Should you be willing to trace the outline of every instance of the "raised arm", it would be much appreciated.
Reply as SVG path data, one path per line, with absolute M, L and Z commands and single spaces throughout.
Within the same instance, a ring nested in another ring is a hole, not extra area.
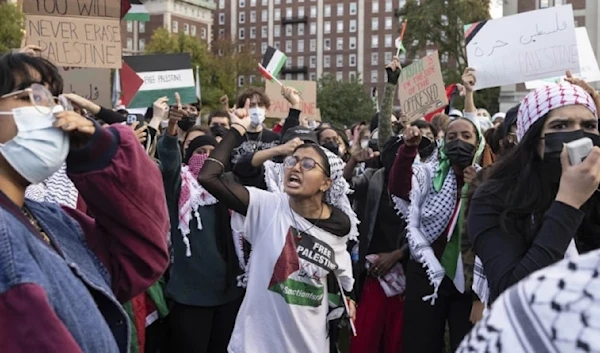
M 421 140 L 420 130 L 414 126 L 408 126 L 403 133 L 404 144 L 400 146 L 390 173 L 389 178 L 388 186 L 390 193 L 406 201 L 410 201 L 409 196 L 412 186 L 412 165 L 418 152 L 418 146 Z
M 391 119 L 393 104 L 393 98 L 401 71 L 401 66 L 398 57 L 394 57 L 391 63 L 386 67 L 387 81 L 384 90 L 383 98 L 379 115 L 378 128 L 379 133 L 378 138 L 378 146 L 380 151 L 384 149 L 385 142 L 393 135 Z

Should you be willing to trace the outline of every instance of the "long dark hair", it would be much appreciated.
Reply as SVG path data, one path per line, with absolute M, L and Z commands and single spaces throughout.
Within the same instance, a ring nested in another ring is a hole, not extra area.
M 536 220 L 549 208 L 557 192 L 558 185 L 543 177 L 542 159 L 538 153 L 540 138 L 547 116 L 546 115 L 533 124 L 518 145 L 491 167 L 488 179 L 479 189 L 474 198 L 481 198 L 485 202 L 496 208 L 498 207 L 503 210 L 500 216 L 500 225 L 505 233 L 510 234 L 509 229 L 525 235 L 528 241 L 532 241 L 541 222 L 533 222 L 539 226 L 532 227 L 532 215 Z

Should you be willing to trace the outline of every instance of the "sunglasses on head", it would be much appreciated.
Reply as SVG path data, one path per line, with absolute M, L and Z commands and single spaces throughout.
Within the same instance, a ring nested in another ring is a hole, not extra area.
M 284 159 L 284 166 L 289 169 L 295 167 L 299 162 L 301 168 L 305 171 L 309 171 L 313 169 L 317 166 L 322 169 L 325 174 L 329 177 L 329 174 L 322 165 L 310 157 L 305 157 L 301 159 L 295 156 L 289 156 Z

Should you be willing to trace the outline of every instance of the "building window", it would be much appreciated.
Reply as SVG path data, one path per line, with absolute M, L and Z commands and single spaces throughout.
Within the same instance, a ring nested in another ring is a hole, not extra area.
M 240 39 L 245 39 L 245 29 L 243 28 L 239 28 L 238 37 Z
M 385 5 L 385 12 L 388 13 L 392 11 L 393 10 L 392 8 L 393 4 L 392 6 L 392 1 L 390 0 L 386 0 Z
M 245 14 L 244 12 L 240 12 L 239 15 L 239 23 L 241 24 L 245 23 Z
M 324 56 L 324 66 L 325 68 L 329 68 L 330 66 L 330 56 L 326 55 L 328 56 Z
M 261 19 L 261 21 L 266 22 L 268 21 L 268 10 L 262 10 Z
M 356 73 L 354 72 L 350 72 L 349 74 L 349 78 L 350 82 L 352 82 L 356 81 Z
M 316 81 L 316 73 L 310 73 L 310 81 Z
M 184 34 L 189 35 L 189 25 L 186 23 L 185 22 L 183 26 Z
M 355 2 L 351 3 L 350 4 L 350 14 L 352 15 L 356 15 L 357 13 L 357 3 Z
M 257 1 L 255 0 L 251 0 L 251 6 L 254 7 L 256 6 Z
M 280 25 L 275 25 L 274 28 L 274 35 L 275 37 L 279 37 L 281 33 L 281 29 Z
M 139 39 L 138 44 L 138 50 L 143 52 L 144 50 L 145 52 L 145 39 L 141 38 L 143 39 Z
M 304 80 L 304 73 L 298 73 L 297 76 L 297 80 L 301 80 L 300 81 Z
M 342 67 L 344 64 L 343 55 L 337 55 L 336 58 L 336 63 L 337 67 Z
M 288 73 L 285 75 L 285 79 L 288 80 L 292 80 L 292 74 Z
M 310 17 L 312 18 L 316 18 L 317 16 L 317 10 L 316 6 L 311 6 L 310 9 Z
M 305 11 L 304 7 L 300 7 L 298 10 L 298 15 L 301 19 L 302 18 L 305 16 Z
M 225 30 L 223 29 L 219 29 L 219 37 L 221 38 L 225 36 Z
M 221 25 L 225 24 L 225 15 L 224 13 L 220 13 L 219 16 L 219 24 Z
M 349 42 L 349 48 L 353 50 L 356 49 L 356 37 L 350 37 Z
M 261 36 L 266 38 L 268 35 L 268 27 L 266 26 L 262 26 L 261 31 Z
M 256 11 L 251 11 L 250 14 L 250 21 L 251 23 L 255 23 L 256 21 Z
M 222 9 L 225 7 L 225 0 L 220 0 L 219 3 L 219 8 Z
M 372 31 L 378 31 L 379 27 L 379 23 L 378 18 L 373 18 L 372 21 Z
M 264 42 L 261 45 L 261 53 L 265 53 L 268 47 L 268 43 Z
M 310 59 L 310 68 L 316 68 L 316 56 L 311 56 Z
M 385 29 L 387 30 L 392 29 L 392 17 L 386 17 L 385 20 Z
M 331 33 L 331 23 L 328 21 L 327 20 L 324 24 L 324 33 L 327 34 Z
M 197 27 L 195 25 L 191 25 L 190 30 L 191 36 L 195 36 L 194 37 L 197 35 Z
M 298 40 L 297 44 L 298 50 L 298 52 L 302 53 L 303 51 L 304 53 L 304 40 Z
M 357 29 L 357 21 L 355 20 L 350 20 L 349 27 L 351 33 L 355 33 Z
M 384 58 L 386 64 L 391 62 L 392 60 L 392 53 L 390 52 L 386 52 Z
M 324 16 L 326 17 L 330 17 L 331 15 L 331 5 L 325 5 L 324 8 Z
M 297 66 L 299 67 L 303 67 L 304 65 L 304 57 L 301 56 L 297 58 Z
M 238 79 L 238 86 L 240 87 L 244 86 L 244 76 L 239 76 Z
M 372 1 L 372 12 L 374 13 L 378 13 L 379 11 L 379 1 L 377 0 L 376 1 Z
M 292 18 L 293 16 L 293 10 L 291 8 L 287 8 L 286 11 L 286 18 Z
M 292 58 L 290 57 L 288 57 L 285 64 L 285 67 L 289 69 L 292 67 Z M 286 42 L 286 46 L 287 48 L 287 44 Z M 291 44 L 290 45 L 291 47 Z
M 178 33 L 178 23 L 177 21 L 173 21 L 172 24 L 172 32 L 174 33 Z
M 337 73 L 336 71 L 336 80 L 338 81 L 342 81 L 343 79 L 343 73 L 338 71 Z
M 371 75 L 371 82 L 374 83 L 378 83 L 378 70 L 372 70 Z
M 337 21 L 337 33 L 342 33 L 344 29 L 344 25 L 343 21 Z
M 292 50 L 292 41 L 288 40 L 286 41 L 286 45 L 285 47 L 286 53 L 290 53 Z M 287 58 L 288 62 L 292 61 L 291 60 L 291 58 Z
M 378 53 L 372 53 L 371 56 L 371 64 L 372 66 L 376 66 L 379 65 Z
M 145 33 L 145 22 L 139 22 L 138 27 L 139 34 L 140 33 Z
M 343 50 L 344 48 L 344 39 L 342 38 L 337 38 L 336 42 L 336 46 L 337 50 Z
M 315 35 L 317 30 L 317 26 L 316 23 L 312 22 L 310 24 L 310 33 L 311 35 Z
M 127 48 L 128 50 L 132 50 L 133 45 L 133 41 L 132 38 L 127 38 Z
M 280 4 L 282 2 L 279 0 L 275 0 L 274 3 L 276 5 Z
M 293 34 L 293 26 L 291 24 L 287 24 L 289 25 L 286 25 L 285 30 L 286 28 L 286 36 L 292 36 Z
M 546 8 L 550 6 L 550 0 L 540 0 L 539 4 L 539 8 Z
M 305 33 L 305 27 L 304 23 L 300 23 L 299 25 L 298 23 L 298 34 L 299 36 L 303 36 Z
M 316 39 L 310 39 L 310 50 L 311 52 L 315 52 L 317 49 L 317 44 Z
M 131 33 L 133 30 L 133 21 L 129 21 L 129 19 L 126 23 L 127 31 Z
M 278 42 L 274 42 L 274 45 L 273 45 L 275 48 L 279 50 L 280 48 L 280 42 L 276 41 Z
M 378 48 L 378 37 L 377 35 L 373 35 L 371 41 L 371 47 L 374 48 Z
M 337 6 L 337 16 L 343 16 L 344 14 L 344 4 L 342 3 L 338 3 Z
M 391 48 L 392 46 L 392 35 L 390 34 L 386 34 L 384 38 L 384 46 L 387 48 Z
M 253 26 L 250 30 L 250 37 L 251 39 L 255 39 L 256 37 L 256 28 L 254 27 Z
M 243 7 L 241 8 L 245 7 L 245 0 L 239 0 L 239 7 Z
M 331 43 L 330 39 L 325 39 L 324 42 L 324 50 L 327 51 L 331 49 Z
M 280 9 L 275 9 L 274 12 L 274 17 L 275 21 L 280 21 L 281 19 L 281 14 Z
M 262 0 L 261 4 L 264 6 L 268 6 L 269 0 Z

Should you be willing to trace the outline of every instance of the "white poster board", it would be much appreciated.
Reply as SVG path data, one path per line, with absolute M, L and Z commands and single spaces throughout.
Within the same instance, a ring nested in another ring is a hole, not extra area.
M 477 80 L 475 90 L 561 76 L 568 70 L 575 72 L 580 72 L 574 20 L 572 6 L 570 5 L 558 6 L 526 12 L 494 20 L 484 21 L 465 26 L 465 42 L 469 66 L 475 69 Z
M 578 49 L 578 55 L 580 67 L 580 73 L 573 72 L 574 76 L 580 78 L 589 83 L 593 82 L 600 81 L 600 69 L 585 27 L 576 28 L 576 34 Z M 537 80 L 526 82 L 525 85 L 527 89 L 535 89 L 549 84 L 563 81 L 566 76 L 562 74 L 562 76 L 541 80 Z

